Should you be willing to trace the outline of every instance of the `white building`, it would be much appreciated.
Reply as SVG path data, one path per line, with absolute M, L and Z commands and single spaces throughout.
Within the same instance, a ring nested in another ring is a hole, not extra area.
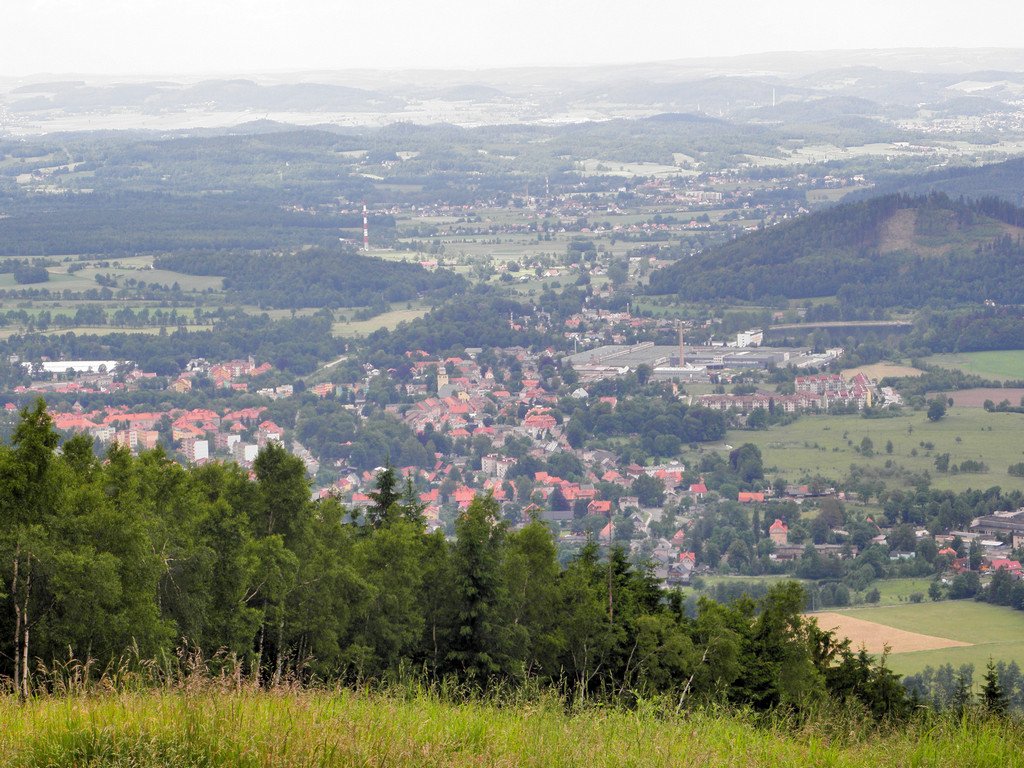
M 737 333 L 736 342 L 736 347 L 743 348 L 760 346 L 763 342 L 764 333 L 762 329 L 751 329 L 746 331 Z
M 92 373 L 103 372 L 112 373 L 119 364 L 119 361 L 101 360 L 72 360 L 70 361 L 49 361 L 40 363 L 37 367 L 41 368 L 43 372 L 51 374 L 59 374 L 67 372 L 69 369 L 76 373 Z

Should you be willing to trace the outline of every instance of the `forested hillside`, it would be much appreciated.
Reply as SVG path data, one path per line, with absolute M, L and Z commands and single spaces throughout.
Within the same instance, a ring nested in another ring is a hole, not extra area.
M 1007 304 L 1024 302 L 1024 284 L 1018 279 L 1024 258 L 1021 239 L 1024 211 L 991 197 L 977 202 L 954 201 L 943 195 L 923 197 L 891 195 L 857 203 L 845 204 L 708 249 L 652 274 L 649 289 L 651 294 L 677 294 L 685 300 L 720 299 L 762 300 L 780 298 L 793 299 L 836 295 L 847 305 L 874 307 L 916 307 L 994 301 Z

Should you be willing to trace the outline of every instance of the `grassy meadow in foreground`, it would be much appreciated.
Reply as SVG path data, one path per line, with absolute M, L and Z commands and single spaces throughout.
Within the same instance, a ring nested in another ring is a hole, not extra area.
M 840 718 L 810 726 L 779 725 L 758 728 L 739 716 L 698 713 L 660 717 L 643 704 L 638 712 L 592 708 L 568 715 L 555 699 L 501 706 L 483 703 L 448 704 L 424 693 L 403 697 L 347 692 L 237 693 L 157 691 L 149 693 L 37 699 L 23 704 L 12 698 L 0 699 L 0 764 L 13 768 L 33 766 L 155 766 L 271 766 L 283 768 L 302 766 L 616 766 L 861 766 L 1006 766 L 1015 764 L 1024 748 L 1024 731 L 1017 722 L 936 720 L 888 732 L 865 732 Z

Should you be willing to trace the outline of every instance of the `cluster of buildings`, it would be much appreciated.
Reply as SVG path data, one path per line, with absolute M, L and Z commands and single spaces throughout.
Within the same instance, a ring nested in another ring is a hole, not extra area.
M 839 374 L 824 374 L 809 376 L 797 376 L 795 380 L 795 392 L 791 394 L 760 391 L 748 394 L 711 394 L 701 396 L 697 401 L 702 407 L 723 411 L 732 411 L 747 414 L 758 408 L 771 412 L 781 410 L 790 413 L 812 410 L 825 410 L 836 406 L 861 408 L 871 407 L 877 400 L 877 385 L 859 372 L 848 381 Z
M 181 393 L 192 391 L 193 380 L 201 376 L 209 378 L 216 389 L 227 389 L 239 392 L 249 392 L 249 382 L 244 380 L 257 378 L 272 371 L 272 366 L 266 362 L 258 364 L 251 356 L 246 360 L 235 360 L 212 364 L 201 357 L 189 361 L 185 369 L 168 387 L 173 391 Z M 259 392 L 270 396 L 290 396 L 290 386 L 287 394 L 275 392 L 273 388 Z
M 255 407 L 217 412 L 207 409 L 173 409 L 166 411 L 131 412 L 121 406 L 86 411 L 78 404 L 69 411 L 51 411 L 54 427 L 60 432 L 88 434 L 102 445 L 118 444 L 134 452 L 154 449 L 159 443 L 168 448 L 175 443 L 188 463 L 201 464 L 215 457 L 232 460 L 246 467 L 251 466 L 261 447 L 270 442 L 283 442 L 284 430 L 277 424 L 263 416 L 266 407 Z

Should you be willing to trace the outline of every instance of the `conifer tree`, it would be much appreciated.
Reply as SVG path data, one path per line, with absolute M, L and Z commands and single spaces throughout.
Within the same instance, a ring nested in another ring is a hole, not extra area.
M 1009 702 L 1007 694 L 1000 682 L 994 662 L 990 656 L 983 679 L 984 682 L 979 696 L 980 700 L 986 711 L 994 715 L 1001 716 L 1007 712 Z

